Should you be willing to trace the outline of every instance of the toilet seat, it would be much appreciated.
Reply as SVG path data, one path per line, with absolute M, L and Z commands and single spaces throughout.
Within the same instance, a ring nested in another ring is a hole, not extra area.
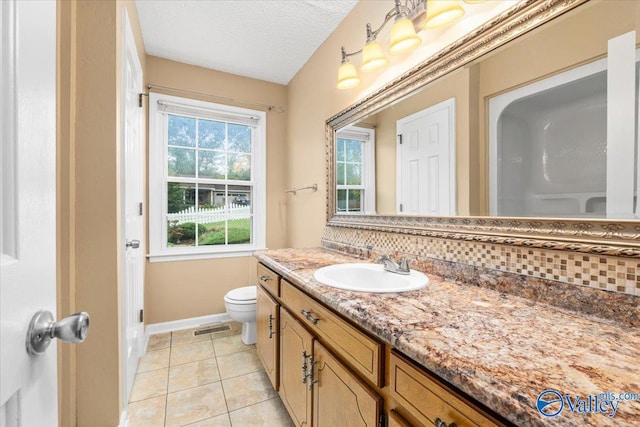
M 225 295 L 224 300 L 232 304 L 244 305 L 245 304 L 255 304 L 257 297 L 257 286 L 247 286 L 245 287 L 237 288 L 230 291 Z

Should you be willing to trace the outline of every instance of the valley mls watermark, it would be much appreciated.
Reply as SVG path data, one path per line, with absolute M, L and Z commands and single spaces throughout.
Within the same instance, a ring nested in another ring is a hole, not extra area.
M 572 396 L 568 394 L 562 394 L 556 390 L 548 389 L 539 394 L 536 404 L 538 412 L 546 417 L 555 417 L 561 414 L 565 408 L 574 413 L 596 413 L 605 414 L 612 419 L 617 412 L 619 404 L 623 401 L 636 400 L 640 400 L 640 393 L 621 393 L 607 392 L 591 395 L 582 396 L 578 395 Z

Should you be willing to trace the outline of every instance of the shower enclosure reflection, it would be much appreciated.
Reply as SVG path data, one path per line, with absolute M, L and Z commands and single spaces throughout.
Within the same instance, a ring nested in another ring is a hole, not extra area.
M 636 214 L 635 185 L 613 185 L 607 190 L 607 184 L 626 180 L 625 170 L 631 173 L 633 181 L 637 181 L 637 162 L 634 153 L 637 142 L 635 137 L 620 144 L 608 144 L 607 129 L 617 125 L 607 123 L 607 107 L 620 101 L 607 91 L 607 72 L 614 80 L 620 71 L 608 69 L 606 58 L 570 70 L 490 99 L 489 104 L 490 172 L 490 215 L 507 216 L 618 218 L 634 218 Z M 636 51 L 634 47 L 628 54 L 633 55 L 635 72 L 624 91 L 637 94 L 638 66 Z M 623 151 L 617 156 L 623 160 L 613 167 L 607 167 L 607 157 L 616 151 Z M 607 199 L 623 199 L 625 207 L 608 206 Z M 633 96 L 633 103 L 637 106 L 637 96 Z M 609 117 L 615 122 L 619 117 Z

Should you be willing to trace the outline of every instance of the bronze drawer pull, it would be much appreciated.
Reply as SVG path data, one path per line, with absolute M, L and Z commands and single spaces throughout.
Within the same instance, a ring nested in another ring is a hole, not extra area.
M 318 323 L 319 319 L 313 317 L 310 311 L 307 311 L 303 309 L 302 308 L 301 313 L 308 321 L 315 325 Z
M 434 423 L 436 427 L 457 427 L 456 423 L 454 422 L 453 422 L 450 424 L 448 424 L 440 419 L 441 418 L 437 417 Z
M 274 334 L 273 327 L 273 322 L 274 318 L 272 314 L 270 314 L 269 317 L 269 321 L 268 325 L 269 329 L 269 339 L 271 339 L 272 338 Z

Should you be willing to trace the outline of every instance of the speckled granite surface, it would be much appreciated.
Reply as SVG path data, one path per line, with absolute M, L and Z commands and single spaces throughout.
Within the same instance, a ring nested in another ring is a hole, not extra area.
M 356 258 L 321 248 L 264 251 L 256 255 L 259 260 L 302 288 L 316 298 L 352 320 L 453 385 L 517 425 L 526 426 L 640 426 L 640 400 L 619 402 L 615 416 L 596 413 L 572 413 L 567 403 L 557 417 L 545 418 L 536 410 L 536 401 L 542 390 L 553 389 L 575 401 L 576 395 L 585 396 L 608 392 L 640 393 L 640 329 L 609 320 L 574 312 L 532 300 L 479 287 L 464 286 L 445 281 L 434 275 L 429 275 L 430 283 L 424 290 L 397 294 L 376 294 L 345 291 L 322 285 L 312 278 L 317 268 L 337 263 L 358 262 Z

